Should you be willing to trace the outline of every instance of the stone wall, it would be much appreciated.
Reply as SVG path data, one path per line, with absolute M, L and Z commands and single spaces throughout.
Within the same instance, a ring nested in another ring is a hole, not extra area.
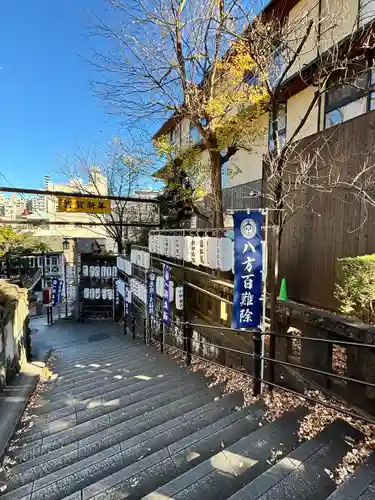
M 0 391 L 8 384 L 19 371 L 26 358 L 29 320 L 28 297 L 27 289 L 21 288 L 19 286 L 0 280 Z

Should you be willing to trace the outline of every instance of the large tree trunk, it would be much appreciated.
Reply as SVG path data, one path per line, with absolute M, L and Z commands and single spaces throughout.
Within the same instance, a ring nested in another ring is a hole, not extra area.
M 117 239 L 116 241 L 118 253 L 121 254 L 124 252 L 124 245 L 121 239 Z
M 210 157 L 212 198 L 213 202 L 213 206 L 212 227 L 224 228 L 223 202 L 222 184 L 221 167 L 221 156 L 219 151 L 213 146 L 209 151 Z

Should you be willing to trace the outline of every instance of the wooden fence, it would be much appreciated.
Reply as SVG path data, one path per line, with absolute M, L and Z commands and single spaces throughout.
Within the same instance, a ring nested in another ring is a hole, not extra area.
M 295 300 L 327 309 L 336 309 L 338 305 L 334 297 L 334 289 L 337 265 L 337 259 L 341 257 L 375 253 L 375 207 L 365 204 L 343 190 L 330 193 L 321 193 L 314 189 L 306 193 L 306 201 L 314 200 L 308 210 L 304 209 L 298 211 L 287 223 L 283 236 L 281 254 L 281 276 L 286 277 L 289 296 Z M 330 164 L 334 161 L 343 174 L 353 177 L 365 165 L 375 165 L 375 112 L 370 112 L 338 126 L 306 138 L 300 142 L 298 149 L 306 155 L 312 155 L 319 149 L 318 167 Z
M 304 193 L 305 202 L 311 202 L 309 209 L 298 210 L 288 221 L 283 234 L 280 265 L 280 276 L 286 278 L 289 296 L 294 300 L 315 306 L 333 310 L 337 309 L 338 305 L 334 297 L 337 263 L 337 258 L 375 253 L 375 208 L 353 199 L 352 195 L 344 192 L 322 193 L 314 189 Z M 335 168 L 353 177 L 363 165 L 375 165 L 375 110 L 345 123 L 301 140 L 295 154 L 313 156 L 319 151 L 318 168 L 335 163 Z M 263 199 L 250 197 L 252 191 L 261 191 L 261 180 L 222 190 L 224 209 L 257 208 L 261 206 Z

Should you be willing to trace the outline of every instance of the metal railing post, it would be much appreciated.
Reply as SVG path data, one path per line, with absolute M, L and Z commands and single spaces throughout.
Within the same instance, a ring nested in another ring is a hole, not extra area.
M 261 354 L 262 346 L 261 348 L 262 339 L 261 330 L 256 330 L 253 334 L 253 378 L 254 376 L 253 385 L 253 395 L 258 396 L 261 392 L 261 379 L 262 363 Z
M 132 303 L 131 314 L 131 328 L 132 338 L 135 339 L 136 337 L 135 313 L 135 308 Z
M 160 325 L 160 352 L 163 353 L 164 353 L 164 328 L 165 326 L 162 318 Z
M 188 367 L 191 363 L 192 355 L 192 341 L 193 331 L 192 327 L 190 323 L 186 323 L 185 326 L 185 338 L 184 340 L 186 356 L 186 364 Z
M 123 319 L 124 327 L 124 332 L 123 330 L 124 335 L 127 335 L 127 324 L 128 322 L 127 315 L 124 310 L 124 321 Z

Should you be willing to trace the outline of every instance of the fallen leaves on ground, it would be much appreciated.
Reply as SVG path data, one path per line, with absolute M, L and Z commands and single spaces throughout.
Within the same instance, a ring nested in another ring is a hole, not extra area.
M 17 430 L 16 430 L 8 444 L 6 452 L 3 457 L 0 467 L 1 478 L 0 487 L 0 492 L 6 491 L 7 487 L 6 481 L 9 477 L 12 467 L 17 463 L 9 453 L 18 448 L 18 443 L 25 433 L 29 431 L 33 428 L 38 417 L 33 411 L 38 405 L 38 401 L 44 390 L 46 382 L 51 380 L 53 377 L 53 370 L 56 359 L 56 353 L 52 351 L 41 373 L 33 393 L 30 397 L 27 405 L 20 419 Z
M 332 347 L 332 371 L 337 374 L 340 375 L 345 376 L 347 371 L 347 352 L 345 347 L 342 347 L 335 344 L 333 344 Z
M 265 390 L 262 397 L 266 406 L 265 421 L 272 422 L 279 418 L 286 412 L 301 406 L 306 406 L 310 410 L 300 423 L 298 434 L 300 442 L 312 439 L 331 423 L 340 418 L 344 420 L 362 432 L 365 437 L 345 455 L 334 471 L 328 471 L 330 476 L 339 486 L 350 474 L 354 472 L 375 449 L 375 425 L 364 423 L 361 419 L 356 419 L 337 410 L 306 400 L 303 396 L 299 396 L 275 387 L 273 391 Z M 261 398 L 253 396 L 253 381 L 249 375 L 239 373 L 224 366 L 193 356 L 190 368 L 192 372 L 200 372 L 207 378 L 211 379 L 210 386 L 223 386 L 223 395 L 241 391 L 244 398 L 244 407 L 252 404 Z M 347 411 L 351 409 L 347 405 L 333 397 L 326 396 L 319 390 L 306 390 L 305 395 L 326 404 L 330 404 Z M 335 351 L 335 364 L 337 370 L 346 369 L 346 349 L 339 348 Z M 168 347 L 168 352 L 171 357 L 179 361 L 185 361 L 185 352 Z M 275 450 L 275 462 L 280 458 L 280 452 Z

